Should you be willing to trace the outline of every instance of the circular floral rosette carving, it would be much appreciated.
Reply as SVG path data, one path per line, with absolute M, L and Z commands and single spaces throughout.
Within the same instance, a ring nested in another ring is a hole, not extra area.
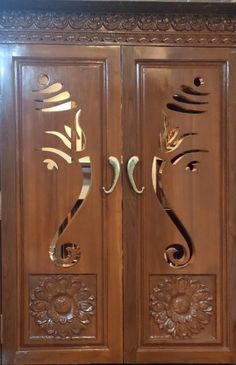
M 167 334 L 177 339 L 187 339 L 199 333 L 210 321 L 214 312 L 213 303 L 213 299 L 207 287 L 203 284 L 186 276 L 176 277 L 166 278 L 155 287 L 154 288 L 150 298 L 150 313 L 158 327 Z
M 91 317 L 95 312 L 95 297 L 84 283 L 74 276 L 66 276 L 56 275 L 47 278 L 44 280 L 39 282 L 38 286 L 35 288 L 31 296 L 30 309 L 31 314 L 34 318 L 35 323 L 41 327 L 48 335 L 60 338 L 70 338 L 77 337 L 85 327 L 91 323 Z

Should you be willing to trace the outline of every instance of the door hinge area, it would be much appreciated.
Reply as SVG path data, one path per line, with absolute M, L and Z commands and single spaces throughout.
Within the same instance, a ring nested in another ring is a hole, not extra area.
M 4 315 L 0 314 L 0 334 L 1 346 L 3 343 L 3 316 Z

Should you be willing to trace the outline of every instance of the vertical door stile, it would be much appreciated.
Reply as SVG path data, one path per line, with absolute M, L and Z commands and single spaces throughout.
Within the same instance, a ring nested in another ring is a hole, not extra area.
M 123 175 L 123 250 L 124 254 L 123 258 L 124 262 L 124 363 L 131 362 L 136 363 L 136 348 L 138 332 L 138 328 L 139 294 L 139 288 L 136 284 L 139 280 L 139 256 L 140 246 L 138 237 L 140 228 L 137 220 L 139 216 L 139 203 L 135 194 L 131 190 L 127 176 L 127 172 L 126 167 L 130 158 L 137 153 L 137 149 L 139 136 L 138 135 L 139 131 L 136 125 L 137 116 L 136 107 L 135 71 L 132 62 L 134 56 L 132 47 L 122 47 L 122 82 L 123 80 L 122 96 L 123 100 L 122 105 L 123 156 L 124 154 Z

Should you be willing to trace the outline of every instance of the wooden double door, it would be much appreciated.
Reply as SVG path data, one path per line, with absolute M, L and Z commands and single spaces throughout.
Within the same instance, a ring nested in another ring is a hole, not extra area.
M 235 56 L 226 49 L 213 49 L 140 47 L 7 46 L 1 48 L 2 76 L 2 193 L 3 215 L 2 225 L 3 279 L 3 365 L 113 363 L 234 363 L 235 310 L 234 306 L 235 270 L 235 165 L 234 161 L 235 145 Z

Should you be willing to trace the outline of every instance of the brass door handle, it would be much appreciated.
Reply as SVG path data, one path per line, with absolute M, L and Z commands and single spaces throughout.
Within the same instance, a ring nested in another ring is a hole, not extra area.
M 107 194 L 111 194 L 114 190 L 117 184 L 120 174 L 120 165 L 119 161 L 116 157 L 112 156 L 111 155 L 108 159 L 109 164 L 113 167 L 114 171 L 114 175 L 113 182 L 110 188 L 108 189 L 106 189 L 103 185 L 103 191 Z
M 132 156 L 129 160 L 127 164 L 127 171 L 130 183 L 134 191 L 138 194 L 142 194 L 145 189 L 144 185 L 140 190 L 137 187 L 133 176 L 134 170 L 136 166 L 139 161 L 139 157 L 137 156 Z

